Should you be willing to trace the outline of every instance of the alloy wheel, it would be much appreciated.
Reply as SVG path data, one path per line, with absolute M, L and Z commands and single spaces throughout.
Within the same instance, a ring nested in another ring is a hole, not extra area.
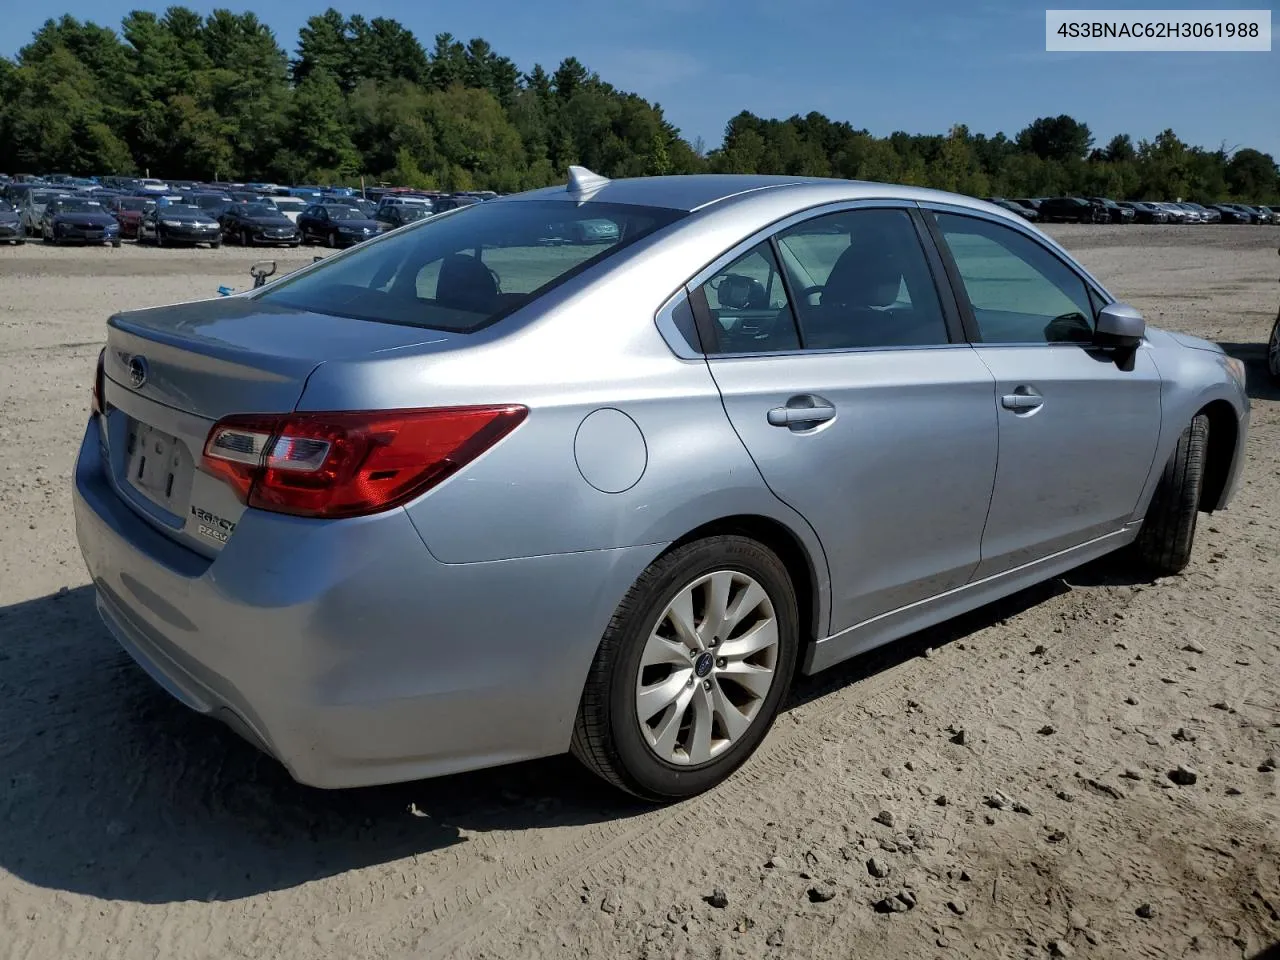
M 642 654 L 636 684 L 636 718 L 646 743 L 661 761 L 691 767 L 713 760 L 740 739 L 754 723 L 775 680 L 779 651 L 779 626 L 773 605 L 765 589 L 752 577 L 739 571 L 722 570 L 701 576 L 680 590 L 653 627 Z

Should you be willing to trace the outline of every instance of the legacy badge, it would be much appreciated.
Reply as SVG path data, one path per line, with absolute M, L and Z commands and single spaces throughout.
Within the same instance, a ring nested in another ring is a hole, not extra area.
M 229 537 L 237 525 L 208 511 L 193 505 L 190 509 L 191 514 L 198 522 L 198 534 L 221 544 L 227 543 Z

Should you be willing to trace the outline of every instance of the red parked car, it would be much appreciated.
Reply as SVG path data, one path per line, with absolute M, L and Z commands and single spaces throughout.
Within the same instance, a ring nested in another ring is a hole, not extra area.
M 129 196 L 122 196 L 114 199 L 108 204 L 108 208 L 116 217 L 120 224 L 122 238 L 138 239 L 138 226 L 145 213 L 156 206 L 155 200 L 149 197 Z

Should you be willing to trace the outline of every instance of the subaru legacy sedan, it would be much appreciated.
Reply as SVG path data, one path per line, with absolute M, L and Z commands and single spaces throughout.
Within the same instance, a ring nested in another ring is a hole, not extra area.
M 117 314 L 109 319 L 73 492 L 79 542 L 109 631 L 154 679 L 188 707 L 224 720 L 309 785 L 342 787 L 421 778 L 568 752 L 618 788 L 660 803 L 705 791 L 730 775 L 761 743 L 794 680 L 1122 548 L 1136 568 L 1174 575 L 1190 561 L 1198 515 L 1225 508 L 1238 484 L 1249 413 L 1242 365 L 1211 342 L 1153 328 L 1036 226 L 992 203 L 929 190 L 862 182 L 758 176 L 659 177 L 612 181 L 575 167 L 566 185 L 490 200 L 407 225 L 238 295 Z

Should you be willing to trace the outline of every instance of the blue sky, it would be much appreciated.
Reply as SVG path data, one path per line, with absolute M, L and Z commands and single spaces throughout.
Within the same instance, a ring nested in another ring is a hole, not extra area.
M 661 103 L 669 119 L 690 139 L 701 136 L 709 149 L 720 142 L 725 122 L 742 108 L 772 118 L 816 110 L 882 136 L 893 131 L 941 132 L 962 121 L 974 132 L 1014 134 L 1035 117 L 1067 113 L 1088 124 L 1100 145 L 1118 131 L 1147 139 L 1169 126 L 1188 142 L 1212 148 L 1253 146 L 1280 158 L 1280 46 L 1269 53 L 1045 53 L 1044 4 L 916 0 L 863 3 L 835 0 L 480 0 L 454 4 L 425 4 L 411 0 L 362 0 L 357 4 L 334 3 L 343 12 L 401 20 L 429 48 L 436 33 L 449 32 L 463 40 L 480 35 L 525 70 L 538 61 L 550 70 L 565 56 L 575 55 L 610 82 Z M 12 56 L 46 17 L 62 12 L 114 26 L 130 8 L 162 10 L 166 4 L 134 0 L 58 0 L 26 4 L 6 0 L 0 53 Z M 291 53 L 304 19 L 328 6 L 324 0 L 276 0 L 255 8 Z M 1274 9 L 1272 3 L 1196 1 L 1195 7 Z M 241 3 L 197 1 L 186 4 L 202 13 L 218 6 L 249 10 Z M 1101 6 L 1099 2 L 1074 4 L 1052 0 L 1054 8 Z M 1129 0 L 1124 8 L 1153 7 Z

